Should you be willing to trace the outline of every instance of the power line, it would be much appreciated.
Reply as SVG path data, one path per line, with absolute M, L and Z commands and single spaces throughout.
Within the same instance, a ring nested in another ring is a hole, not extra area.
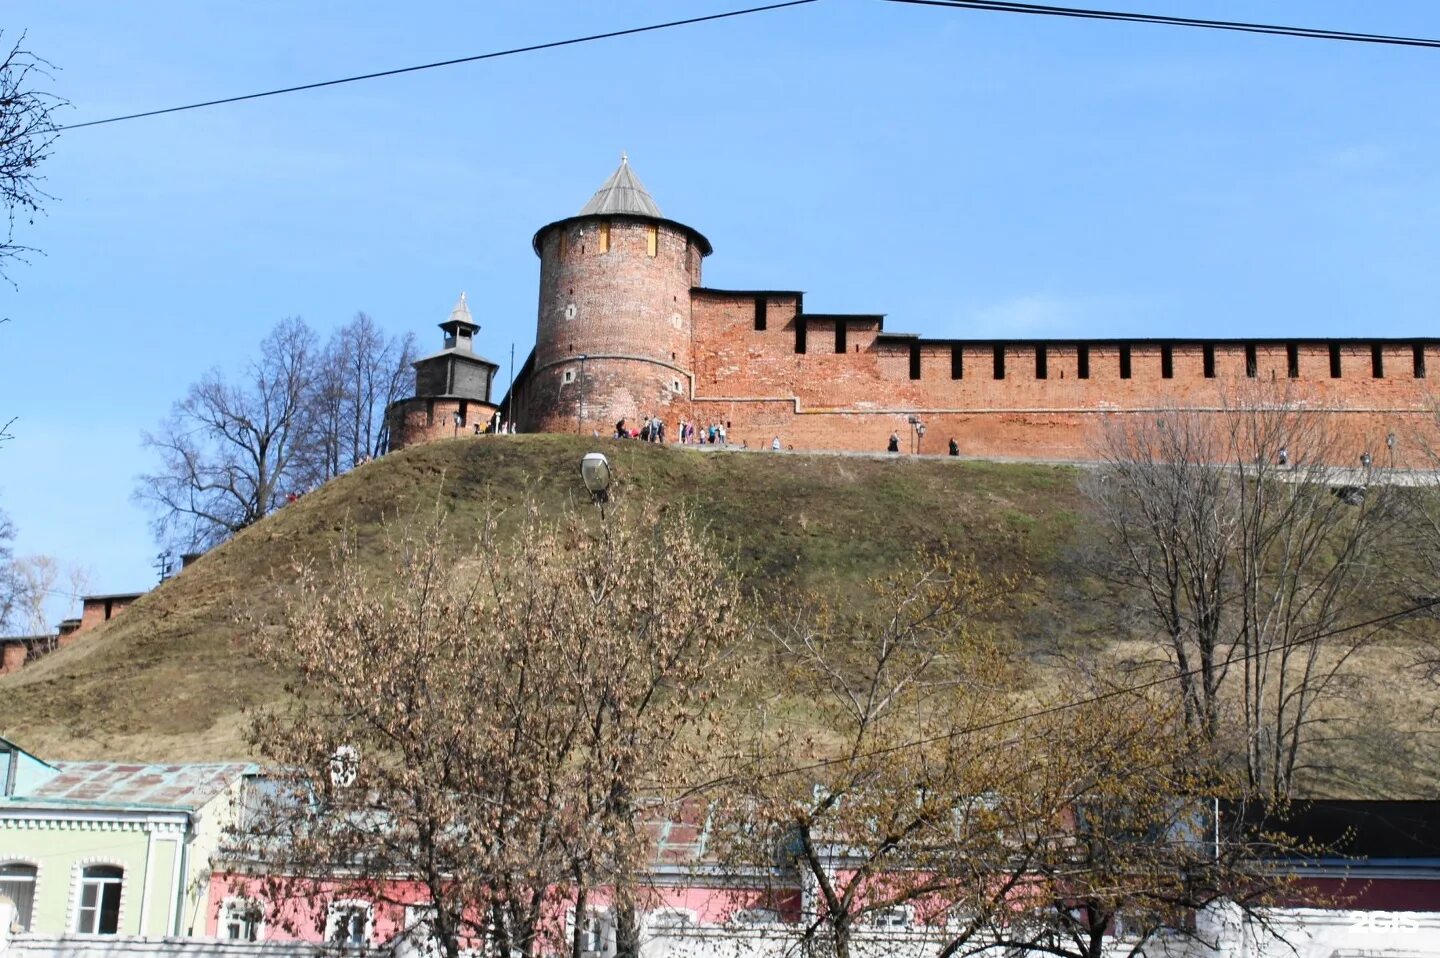
M 1440 48 L 1440 40 L 1247 22 L 1202 19 L 1154 14 L 1055 6 L 999 0 L 884 0 L 888 2 L 971 10 L 1176 26 L 1282 36 L 1426 48 Z
M 778 3 L 555 41 L 329 80 L 112 117 L 58 127 L 59 132 L 262 98 L 455 65 L 580 44 L 594 41 L 638 34 L 809 4 L 819 0 L 788 0 Z
M 914 739 L 853 754 L 770 771 L 756 777 L 769 779 L 818 770 L 863 759 L 879 757 L 950 740 L 964 735 L 987 731 L 1089 705 L 1097 704 L 1198 675 L 1200 670 L 1194 668 L 1132 685 L 1123 686 L 1090 696 L 918 739 Z M 1417 603 L 1409 607 L 1345 626 L 1303 638 L 1296 638 L 1269 648 L 1252 651 L 1228 659 L 1226 665 L 1246 661 L 1348 633 L 1370 628 L 1440 607 L 1440 597 Z M 734 780 L 740 776 L 731 774 L 683 789 L 682 795 L 691 795 Z

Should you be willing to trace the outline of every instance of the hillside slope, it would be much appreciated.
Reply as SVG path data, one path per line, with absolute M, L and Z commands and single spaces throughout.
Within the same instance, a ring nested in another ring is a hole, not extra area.
M 616 494 L 651 508 L 690 507 L 706 520 L 736 559 L 746 585 L 766 599 L 802 587 L 852 597 L 860 580 L 882 572 L 918 546 L 941 544 L 975 555 L 985 569 L 1019 575 L 1020 586 L 996 621 L 1043 673 L 1050 653 L 1064 648 L 1114 648 L 1116 630 L 1103 588 L 1085 569 L 1085 548 L 1093 539 L 1075 468 L 938 459 L 894 459 L 816 455 L 710 452 L 560 436 L 459 438 L 410 448 L 358 468 L 286 507 L 208 554 L 94 634 L 0 682 L 0 732 L 45 756 L 188 760 L 242 757 L 243 711 L 277 699 L 278 679 L 248 648 L 235 612 L 271 603 L 298 559 L 324 555 L 340 530 L 352 524 L 363 542 L 374 537 L 383 516 L 423 508 L 440 498 L 450 510 L 470 514 L 518 505 L 528 497 L 547 510 L 586 506 L 578 474 L 580 455 L 598 448 L 611 457 L 619 483 Z M 1394 726 L 1419 713 L 1420 690 L 1394 680 L 1400 652 L 1375 656 L 1384 699 L 1360 698 L 1372 735 L 1337 760 L 1348 772 L 1329 792 L 1348 792 L 1371 783 L 1397 795 L 1430 791 L 1435 759 L 1418 759 Z

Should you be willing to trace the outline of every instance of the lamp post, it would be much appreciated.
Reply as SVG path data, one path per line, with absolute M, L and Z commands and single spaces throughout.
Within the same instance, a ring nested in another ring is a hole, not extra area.
M 579 358 L 580 364 L 577 380 L 578 397 L 577 410 L 577 434 L 583 435 L 584 390 L 585 380 L 585 364 L 588 354 L 581 354 Z
M 912 429 L 912 454 L 919 454 L 921 449 L 923 437 L 925 433 L 925 427 L 919 416 L 913 414 L 908 417 L 908 421 Z
M 602 522 L 605 517 L 605 506 L 609 500 L 608 490 L 612 479 L 612 473 L 608 459 L 603 453 L 587 453 L 581 460 L 581 478 L 600 512 Z

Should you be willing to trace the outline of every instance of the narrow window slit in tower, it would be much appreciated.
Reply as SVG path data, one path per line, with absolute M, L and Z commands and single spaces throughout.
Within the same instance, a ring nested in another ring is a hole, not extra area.
M 840 354 L 848 352 L 847 337 L 848 326 L 843 320 L 837 320 L 835 327 L 835 353 Z
M 1119 377 L 1122 379 L 1130 379 L 1132 374 L 1131 353 L 1131 346 L 1122 344 L 1119 348 Z
M 909 379 L 918 381 L 921 377 L 921 358 L 920 345 L 918 341 L 911 341 L 909 351 Z
M 1163 379 L 1172 379 L 1174 375 L 1173 352 L 1173 346 L 1168 344 L 1161 345 L 1161 375 Z
M 993 356 L 993 378 L 997 380 L 1003 380 L 1005 377 L 1005 348 L 1003 344 L 994 345 Z
M 1288 378 L 1294 379 L 1298 379 L 1300 375 L 1299 366 L 1299 357 L 1298 344 L 1294 343 L 1288 343 L 1286 347 L 1287 363 L 1287 372 Z
M 1338 379 L 1342 377 L 1342 358 L 1340 345 L 1332 342 L 1329 346 L 1329 371 L 1330 377 Z
M 963 347 L 958 344 L 952 344 L 951 349 L 951 379 L 956 380 L 963 379 L 964 370 L 963 363 Z
M 658 226 L 653 224 L 647 227 L 647 255 L 650 257 L 656 257 L 658 249 Z
M 1035 348 L 1035 375 L 1037 380 L 1044 380 L 1048 378 L 1048 353 L 1046 345 L 1037 345 Z
M 1077 377 L 1080 379 L 1088 379 L 1090 376 L 1090 366 L 1089 362 L 1090 356 L 1088 345 L 1077 345 Z
M 1384 378 L 1384 364 L 1383 347 L 1377 343 L 1371 345 L 1371 355 L 1372 377 L 1378 379 Z
M 1256 346 L 1253 344 L 1246 344 L 1244 348 L 1246 377 L 1251 378 L 1256 378 L 1258 371 L 1258 360 Z
M 1215 378 L 1216 374 L 1215 353 L 1215 348 L 1213 344 L 1204 344 L 1202 348 L 1203 374 L 1204 378 Z
M 610 225 L 607 223 L 601 223 L 599 229 L 599 251 L 601 254 L 608 252 L 610 241 Z
M 757 332 L 766 330 L 768 301 L 765 297 L 756 297 L 754 303 L 754 328 Z
M 1426 363 L 1425 348 L 1423 344 L 1417 343 L 1412 345 L 1413 377 L 1419 379 L 1426 378 L 1427 373 L 1426 368 Z

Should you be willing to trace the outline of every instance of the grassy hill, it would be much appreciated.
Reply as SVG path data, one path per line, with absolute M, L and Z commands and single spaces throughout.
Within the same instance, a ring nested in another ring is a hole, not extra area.
M 237 609 L 272 603 L 297 559 L 325 554 L 337 533 L 352 525 L 363 542 L 376 536 L 381 518 L 442 500 L 450 510 L 475 513 L 532 499 L 545 509 L 583 507 L 587 499 L 578 477 L 579 456 L 598 447 L 612 458 L 619 484 L 615 494 L 659 508 L 681 505 L 695 509 L 733 553 L 747 585 L 764 599 L 797 589 L 818 589 L 847 598 L 866 577 L 881 573 L 918 546 L 941 544 L 975 555 L 984 568 L 1017 575 L 1021 583 L 994 624 L 1015 638 L 1042 682 L 1056 651 L 1116 649 L 1121 639 L 1105 590 L 1086 568 L 1087 548 L 1095 539 L 1074 467 L 793 454 L 707 452 L 557 435 L 457 439 L 404 450 L 358 468 L 279 511 L 210 553 L 83 640 L 0 682 L 0 732 L 43 755 L 65 758 L 108 756 L 152 760 L 211 760 L 244 755 L 240 733 L 244 709 L 276 699 L 277 679 L 252 653 L 235 619 Z M 1403 664 L 1403 649 L 1377 650 L 1371 683 L 1361 683 L 1351 704 L 1367 716 L 1362 737 L 1334 756 L 1344 774 L 1315 788 L 1331 794 L 1378 788 L 1394 795 L 1431 794 L 1438 761 L 1407 732 L 1424 712 L 1421 688 L 1395 678 Z

